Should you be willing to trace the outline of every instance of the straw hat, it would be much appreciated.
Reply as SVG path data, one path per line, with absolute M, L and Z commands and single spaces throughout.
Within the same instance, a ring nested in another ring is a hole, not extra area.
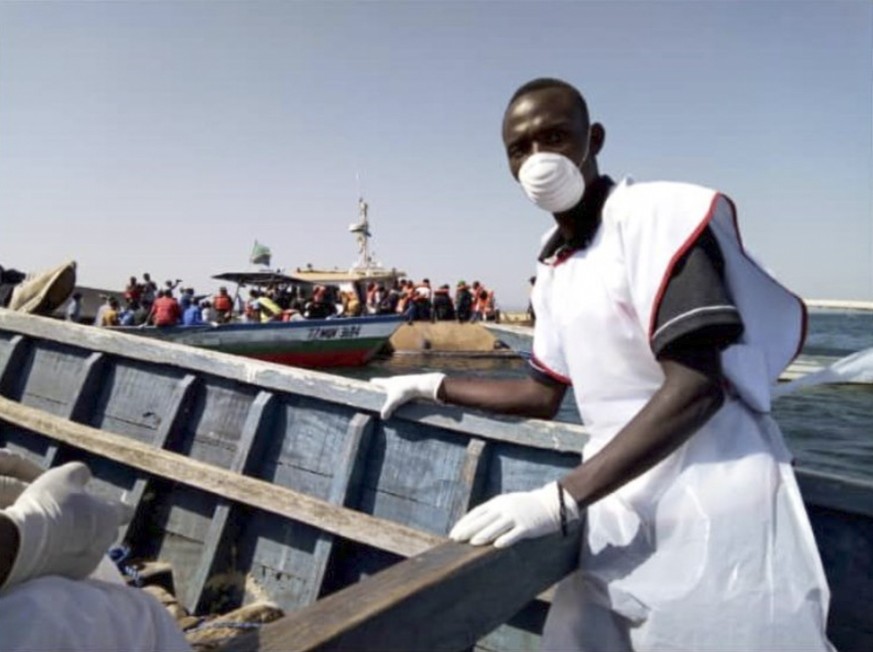
M 12 310 L 34 314 L 50 314 L 64 303 L 69 297 L 73 291 L 76 279 L 76 261 L 69 261 L 51 270 L 31 275 L 13 289 L 8 308 Z

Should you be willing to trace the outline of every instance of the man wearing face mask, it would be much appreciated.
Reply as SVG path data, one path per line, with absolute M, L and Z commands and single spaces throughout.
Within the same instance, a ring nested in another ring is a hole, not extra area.
M 572 384 L 579 412 L 591 435 L 581 465 L 557 481 L 535 490 L 497 496 L 470 511 L 449 533 L 454 540 L 501 547 L 560 530 L 569 521 L 587 515 L 579 570 L 560 583 L 544 630 L 543 650 L 829 650 L 825 629 L 829 591 L 780 430 L 770 416 L 770 387 L 802 346 L 805 330 L 804 304 L 755 263 L 742 248 L 733 202 L 716 191 L 688 184 L 615 182 L 599 173 L 596 157 L 605 145 L 605 128 L 590 121 L 585 100 L 575 88 L 560 80 L 538 78 L 514 93 L 505 112 L 502 134 L 511 172 L 531 201 L 555 217 L 538 262 L 532 304 L 537 316 L 529 377 L 516 380 L 455 378 L 436 373 L 373 380 L 388 393 L 381 417 L 386 418 L 403 402 L 417 398 L 539 418 L 554 418 L 568 386 Z

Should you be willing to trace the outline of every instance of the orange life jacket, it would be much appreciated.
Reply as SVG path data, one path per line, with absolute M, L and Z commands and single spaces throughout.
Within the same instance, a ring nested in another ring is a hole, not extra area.
M 216 294 L 213 299 L 213 305 L 214 309 L 218 312 L 228 312 L 232 311 L 232 301 L 230 296 L 225 294 Z

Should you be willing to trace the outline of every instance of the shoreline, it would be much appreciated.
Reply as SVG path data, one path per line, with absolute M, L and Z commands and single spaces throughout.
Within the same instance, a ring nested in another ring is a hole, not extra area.
M 803 299 L 808 309 L 835 310 L 846 310 L 873 311 L 873 301 L 849 300 L 810 299 Z

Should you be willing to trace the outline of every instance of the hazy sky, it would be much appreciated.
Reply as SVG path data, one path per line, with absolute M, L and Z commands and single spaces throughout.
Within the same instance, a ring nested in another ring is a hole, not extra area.
M 182 279 L 203 291 L 215 289 L 214 273 L 245 270 L 255 238 L 272 248 L 274 268 L 350 266 L 358 253 L 347 226 L 356 220 L 359 188 L 368 202 L 377 259 L 435 283 L 479 280 L 494 288 L 504 309 L 523 306 L 540 236 L 552 218 L 529 204 L 507 172 L 499 125 L 508 98 L 518 85 L 536 76 L 558 76 L 577 85 L 588 98 L 592 117 L 605 125 L 608 134 L 599 167 L 613 177 L 694 182 L 720 189 L 736 201 L 746 246 L 788 285 L 806 298 L 873 299 L 873 7 L 869 2 L 477 2 L 0 2 L 0 264 L 28 270 L 75 258 L 82 284 L 121 289 L 130 274 Z

